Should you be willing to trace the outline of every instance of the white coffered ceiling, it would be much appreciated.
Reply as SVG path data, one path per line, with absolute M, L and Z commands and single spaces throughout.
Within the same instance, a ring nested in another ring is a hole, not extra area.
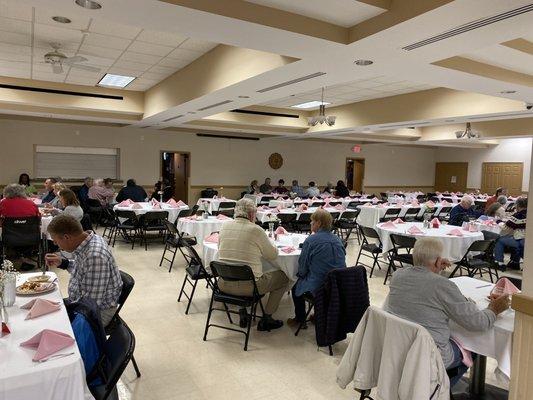
M 0 76 L 31 79 L 93 86 L 97 84 L 105 73 L 133 76 L 138 77 L 127 89 L 144 91 L 185 66 L 216 46 L 215 43 L 192 39 L 184 35 L 142 29 L 137 27 L 124 25 L 98 18 L 63 15 L 73 21 L 69 24 L 58 23 L 51 19 L 57 14 L 46 9 L 5 0 L 0 2 Z M 79 54 L 89 60 L 81 64 L 99 68 L 100 72 L 95 72 L 65 67 L 63 73 L 54 75 L 50 65 L 44 63 L 44 55 L 52 50 L 51 43 L 60 44 L 60 51 L 69 57 Z

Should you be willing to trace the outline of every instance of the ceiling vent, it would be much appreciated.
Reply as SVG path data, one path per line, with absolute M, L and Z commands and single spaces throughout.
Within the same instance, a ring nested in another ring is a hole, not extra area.
M 377 128 L 382 129 L 401 128 L 413 128 L 413 127 L 425 125 L 430 124 L 430 122 L 426 121 L 423 122 L 413 122 L 409 123 L 382 125 Z
M 198 111 L 202 111 L 217 107 L 223 105 L 234 102 L 231 100 L 227 100 L 217 103 L 201 108 L 198 109 Z
M 180 118 L 185 116 L 183 115 L 179 115 L 177 116 L 171 117 L 162 121 L 163 122 L 167 122 Z
M 263 93 L 277 89 L 294 84 L 311 79 L 321 76 L 325 75 L 327 73 L 323 72 L 318 72 L 298 78 L 288 81 L 280 83 L 276 85 L 261 89 L 256 92 L 260 93 Z
M 253 137 L 239 136 L 225 135 L 209 134 L 201 133 L 197 133 L 196 136 L 201 137 L 211 138 L 220 139 L 244 140 L 249 141 L 259 141 L 260 139 L 261 138 Z
M 32 87 L 4 84 L 0 84 L 0 88 L 5 89 L 10 89 L 15 90 L 36 92 L 43 93 L 54 94 L 75 96 L 86 97 L 107 99 L 116 100 L 124 100 L 123 96 L 111 95 L 96 93 L 81 92 L 52 89 Z
M 504 114 L 493 114 L 485 116 L 469 117 L 468 120 L 474 120 L 487 119 L 491 120 L 500 119 L 504 119 L 508 117 L 522 117 L 526 118 L 531 116 L 531 114 L 519 111 L 519 112 L 508 113 Z
M 231 110 L 231 112 L 238 113 L 255 115 L 276 117 L 291 118 L 298 119 L 300 116 L 297 114 L 291 114 L 281 113 L 271 112 L 259 111 L 251 110 L 237 109 L 233 109 L 235 110 Z
M 533 11 L 533 4 L 529 4 L 524 6 L 489 17 L 470 22 L 445 32 L 406 46 L 401 49 L 409 51 L 429 45 L 458 35 L 490 25 L 513 17 Z

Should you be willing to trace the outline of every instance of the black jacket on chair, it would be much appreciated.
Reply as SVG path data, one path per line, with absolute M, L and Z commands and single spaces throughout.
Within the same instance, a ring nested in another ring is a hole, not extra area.
M 370 304 L 366 269 L 362 266 L 348 267 L 331 270 L 326 277 L 324 284 L 314 292 L 315 322 L 316 338 L 318 346 L 329 346 L 346 338 L 348 332 L 354 332 L 359 322 Z

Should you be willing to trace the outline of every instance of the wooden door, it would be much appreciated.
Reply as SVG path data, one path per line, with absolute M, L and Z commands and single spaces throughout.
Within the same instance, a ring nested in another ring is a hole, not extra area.
M 352 159 L 346 159 L 346 163 L 345 180 L 347 186 L 350 191 L 354 189 L 354 181 L 355 177 L 354 170 L 354 160 Z
M 354 167 L 353 190 L 360 193 L 363 192 L 363 188 L 364 172 L 365 162 L 361 159 L 356 159 L 358 160 L 354 160 Z
M 499 186 L 507 188 L 507 193 L 516 196 L 523 194 L 522 193 L 523 163 L 488 162 L 482 164 L 482 179 L 481 190 L 486 193 L 493 194 Z
M 437 162 L 435 170 L 435 190 L 441 192 L 447 191 L 452 192 L 465 192 L 467 187 L 468 163 L 464 162 Z
M 175 188 L 174 197 L 187 203 L 188 199 L 188 155 L 181 153 L 174 153 L 174 170 Z

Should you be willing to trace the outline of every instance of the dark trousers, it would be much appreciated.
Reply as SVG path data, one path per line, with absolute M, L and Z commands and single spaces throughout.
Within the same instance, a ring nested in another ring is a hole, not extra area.
M 295 309 L 295 319 L 299 322 L 304 322 L 306 314 L 305 301 L 303 296 L 296 296 L 295 292 L 295 288 L 294 287 L 291 291 L 292 293 L 292 297 Z

